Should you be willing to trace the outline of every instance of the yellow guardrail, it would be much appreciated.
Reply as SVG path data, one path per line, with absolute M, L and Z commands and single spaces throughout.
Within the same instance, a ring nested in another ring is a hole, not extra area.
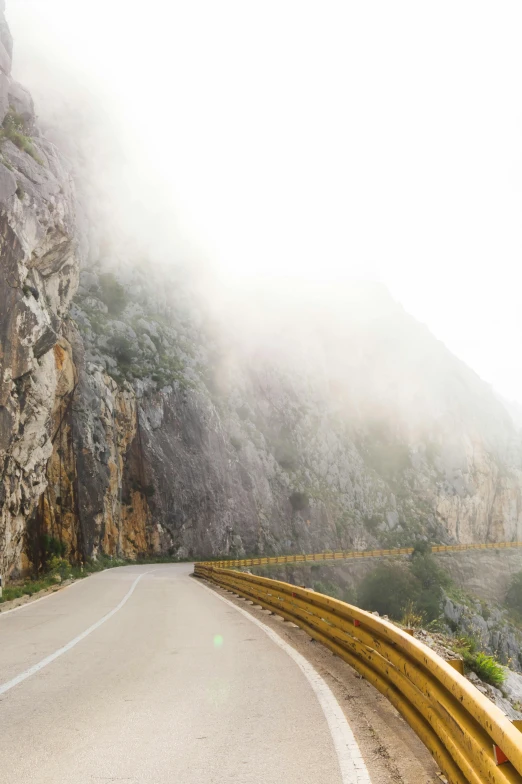
M 406 548 L 386 549 L 378 549 L 362 551 L 329 551 L 313 554 L 301 554 L 239 559 L 231 559 L 201 563 L 223 568 L 230 567 L 247 567 L 252 566 L 294 563 L 314 561 L 343 560 L 347 559 L 404 555 L 411 554 L 415 548 L 410 547 Z M 478 549 L 522 548 L 522 542 L 502 542 L 500 543 L 484 543 L 449 545 L 431 545 L 431 553 L 449 552 Z
M 194 573 L 293 622 L 346 661 L 390 700 L 428 748 L 451 784 L 513 784 L 522 782 L 522 734 L 498 708 L 450 665 L 425 645 L 394 625 L 360 609 L 324 595 L 279 581 L 218 567 L 214 564 L 196 563 Z

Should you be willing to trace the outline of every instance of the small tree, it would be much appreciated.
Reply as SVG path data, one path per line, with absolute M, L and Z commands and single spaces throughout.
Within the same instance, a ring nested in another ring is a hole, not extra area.
M 108 343 L 111 350 L 120 367 L 127 369 L 133 361 L 136 355 L 136 349 L 133 343 L 124 335 L 116 335 L 109 338 Z
M 294 511 L 301 511 L 307 508 L 309 501 L 308 496 L 303 492 L 296 491 L 291 494 L 289 500 Z
M 505 601 L 506 605 L 511 609 L 521 614 L 522 614 L 522 570 L 513 576 L 510 582 Z
M 431 545 L 428 541 L 424 540 L 419 540 L 415 542 L 413 550 L 412 557 L 414 558 L 418 555 L 424 555 L 432 552 Z
M 413 554 L 413 559 L 410 566 L 412 574 L 418 579 L 421 586 L 421 590 L 416 600 L 416 607 L 419 612 L 422 613 L 426 621 L 432 621 L 440 615 L 443 588 L 447 588 L 451 581 L 447 572 L 438 565 L 434 557 L 428 551 L 423 554 Z
M 410 568 L 413 574 L 418 578 L 422 585 L 422 587 L 427 589 L 436 587 L 441 588 L 449 587 L 450 579 L 446 571 L 439 566 L 434 558 L 430 553 L 422 554 L 414 555 Z
M 112 273 L 107 273 L 99 275 L 100 295 L 101 299 L 107 307 L 110 314 L 114 316 L 120 315 L 127 303 L 127 299 L 124 287 L 118 282 Z
M 387 615 L 396 620 L 400 620 L 408 606 L 415 602 L 422 590 L 420 580 L 408 570 L 396 564 L 381 564 L 372 572 L 364 578 L 358 590 L 358 597 L 360 605 L 364 610 L 375 611 Z

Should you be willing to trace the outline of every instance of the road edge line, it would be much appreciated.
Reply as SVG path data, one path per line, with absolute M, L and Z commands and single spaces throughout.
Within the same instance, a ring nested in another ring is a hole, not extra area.
M 138 583 L 148 572 L 142 572 L 134 581 L 131 587 L 117 606 L 110 611 L 100 619 L 74 638 L 68 643 L 23 672 L 3 684 L 0 684 L 0 696 L 4 694 L 30 677 L 40 671 L 74 647 L 116 614 L 126 603 L 134 591 Z
M 337 755 L 342 780 L 342 784 L 371 784 L 371 780 L 359 747 L 352 730 L 342 708 L 327 683 L 308 660 L 288 643 L 275 631 L 247 611 L 239 607 L 212 588 L 197 580 L 196 583 L 226 604 L 232 607 L 265 632 L 269 638 L 292 658 L 308 681 L 320 705 L 326 719 Z

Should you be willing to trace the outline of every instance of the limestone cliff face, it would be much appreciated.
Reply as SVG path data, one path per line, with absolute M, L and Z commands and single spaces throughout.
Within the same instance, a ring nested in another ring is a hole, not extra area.
M 0 495 L 0 572 L 11 574 L 45 566 L 49 542 L 76 561 L 103 553 L 131 557 L 154 552 L 185 556 L 237 555 L 407 544 L 419 536 L 438 541 L 486 541 L 522 539 L 522 440 L 519 427 L 491 389 L 377 286 L 292 291 L 282 300 L 277 289 L 246 293 L 242 301 L 218 308 L 219 295 L 208 285 L 204 296 L 181 263 L 160 266 L 154 251 L 141 252 L 119 209 L 115 231 L 110 198 L 99 197 L 91 152 L 105 142 L 102 134 L 82 149 L 82 117 L 49 132 L 71 162 L 74 186 L 60 153 L 39 130 L 30 96 L 10 78 L 11 39 L 1 10 L 0 19 L 0 451 L 3 485 Z M 85 115 L 99 112 L 94 102 Z
M 62 331 L 62 325 L 77 286 L 78 270 L 75 236 L 75 207 L 72 181 L 57 150 L 39 133 L 30 96 L 23 88 L 11 79 L 12 41 L 5 21 L 2 2 L 0 9 L 0 122 L 2 129 L 0 148 L 0 462 L 3 482 L 0 492 L 0 571 L 4 572 L 14 564 L 23 565 L 27 525 L 46 486 L 46 465 L 52 453 L 51 418 L 59 391 L 59 375 L 54 348 Z
M 81 472 L 80 482 L 92 504 L 91 518 L 126 520 L 143 519 L 144 539 L 125 533 L 109 542 L 115 552 L 134 552 L 146 547 L 183 556 L 320 550 L 330 548 L 405 544 L 420 536 L 436 541 L 485 541 L 518 539 L 522 519 L 521 436 L 492 390 L 380 290 L 345 291 L 338 311 L 327 294 L 327 303 L 313 298 L 306 310 L 307 319 L 289 314 L 295 329 L 277 327 L 272 343 L 270 321 L 266 319 L 260 338 L 236 339 L 242 323 L 225 328 L 209 321 L 203 305 L 177 277 L 156 279 L 151 271 L 137 268 L 110 275 L 101 265 L 84 272 L 71 314 L 80 332 L 88 388 L 79 391 L 82 409 L 83 451 L 90 450 L 89 469 Z M 128 427 L 121 467 L 114 474 L 122 496 L 112 493 L 113 511 L 107 512 L 103 461 L 113 454 L 111 422 L 99 416 L 94 400 L 102 400 L 114 387 L 134 401 L 134 425 Z

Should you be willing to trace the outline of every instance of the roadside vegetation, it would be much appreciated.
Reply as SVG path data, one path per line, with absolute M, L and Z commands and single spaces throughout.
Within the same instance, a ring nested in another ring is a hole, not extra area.
M 481 680 L 494 686 L 500 688 L 506 679 L 506 673 L 504 668 L 495 657 L 486 653 L 480 649 L 480 645 L 475 637 L 465 636 L 457 639 L 452 647 L 454 651 L 462 657 L 466 670 L 474 672 Z
M 355 589 L 330 565 L 330 577 L 324 566 L 316 564 L 294 564 L 274 576 L 274 567 L 256 567 L 256 573 L 300 584 L 306 582 L 316 591 L 333 597 L 388 618 L 403 627 L 420 632 L 420 639 L 429 644 L 430 639 L 436 650 L 438 645 L 463 659 L 465 671 L 475 673 L 482 681 L 500 689 L 506 678 L 506 671 L 496 656 L 486 651 L 479 634 L 459 632 L 444 615 L 443 608 L 445 597 L 450 597 L 460 603 L 468 602 L 476 612 L 476 603 L 453 584 L 447 572 L 440 567 L 427 542 L 422 541 L 414 544 L 414 552 L 409 560 L 381 562 L 367 574 Z M 509 594 L 510 605 L 522 616 L 522 572 L 513 578 Z M 310 572 L 307 577 L 300 575 L 302 569 Z M 481 612 L 486 616 L 488 607 L 484 607 Z
M 67 580 L 80 579 L 94 573 L 110 568 L 127 565 L 128 561 L 121 559 L 111 558 L 107 556 L 100 556 L 96 559 L 90 559 L 83 565 L 72 565 L 65 557 L 58 555 L 52 555 L 48 561 L 40 576 L 27 578 L 4 586 L 0 603 L 11 601 L 26 596 L 30 596 L 58 585 Z
M 363 580 L 358 590 L 359 605 L 364 609 L 384 615 L 408 628 L 425 628 L 434 630 L 444 626 L 442 615 L 442 602 L 445 592 L 452 592 L 453 587 L 449 575 L 437 564 L 426 542 L 415 547 L 411 561 L 407 564 L 381 564 Z M 505 670 L 496 657 L 485 652 L 477 638 L 470 636 L 462 636 L 455 639 L 448 638 L 446 642 L 453 651 L 462 658 L 467 672 L 473 672 L 483 681 L 498 688 L 503 684 L 506 678 Z M 510 591 L 512 605 L 522 612 L 522 572 L 512 583 Z
M 77 580 L 107 569 L 135 564 L 176 563 L 186 559 L 180 559 L 173 556 L 153 557 L 144 557 L 133 560 L 112 557 L 102 554 L 94 558 L 88 559 L 81 565 L 71 564 L 67 557 L 67 547 L 65 543 L 47 535 L 43 537 L 44 563 L 40 574 L 27 577 L 23 580 L 15 581 L 4 586 L 0 604 L 24 597 L 33 595 L 56 586 L 68 580 Z
M 423 542 L 415 547 L 411 560 L 407 565 L 402 563 L 382 563 L 364 578 L 358 589 L 358 600 L 360 608 L 377 612 L 381 615 L 386 615 L 396 621 L 402 621 L 406 614 L 417 619 L 417 625 L 423 625 L 434 621 L 440 616 L 443 591 L 450 586 L 450 579 L 445 570 L 439 567 L 427 544 Z

